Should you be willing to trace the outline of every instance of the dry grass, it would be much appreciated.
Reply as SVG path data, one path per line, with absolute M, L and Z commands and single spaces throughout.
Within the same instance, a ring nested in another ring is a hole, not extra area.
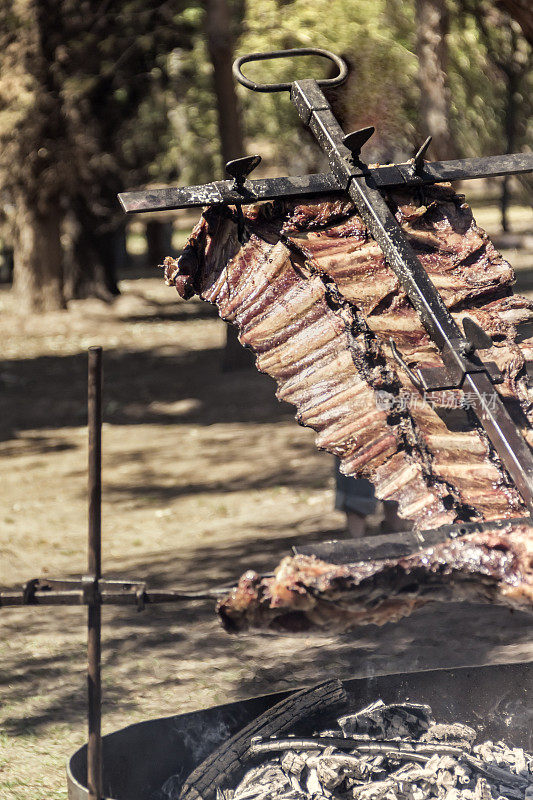
M 153 586 L 198 586 L 230 581 L 247 567 L 269 568 L 297 541 L 342 535 L 342 517 L 334 511 L 330 458 L 315 451 L 312 434 L 293 423 L 290 409 L 275 402 L 271 380 L 254 372 L 222 374 L 219 366 L 225 326 L 208 309 L 195 301 L 184 305 L 157 277 L 122 281 L 123 295 L 110 308 L 94 300 L 75 303 L 69 312 L 28 319 L 19 315 L 7 290 L 0 293 L 0 332 L 3 342 L 0 471 L 2 478 L 0 585 L 12 585 L 38 575 L 73 575 L 85 569 L 86 517 L 85 348 L 94 343 L 105 347 L 104 559 L 106 574 L 145 578 Z M 220 630 L 209 604 L 153 608 L 139 615 L 128 609 L 104 610 L 104 732 L 154 716 L 183 711 L 301 683 L 329 675 L 357 675 L 496 660 L 516 661 L 533 656 L 528 619 L 502 609 L 450 607 L 419 613 L 399 625 L 381 629 L 369 628 L 339 639 L 303 638 L 229 637 Z M 79 609 L 17 609 L 0 611 L 0 725 L 0 797 L 4 800 L 58 800 L 65 797 L 64 760 L 85 740 L 84 612 Z M 531 213 L 514 211 L 515 226 L 531 229 Z M 532 250 L 509 253 L 510 261 L 526 264 Z M 478 218 L 490 228 L 494 211 L 484 208 Z

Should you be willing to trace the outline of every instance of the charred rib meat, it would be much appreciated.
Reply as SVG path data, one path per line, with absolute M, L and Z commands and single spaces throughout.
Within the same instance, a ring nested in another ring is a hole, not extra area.
M 344 474 L 370 477 L 380 498 L 399 502 L 399 514 L 423 529 L 463 520 L 488 520 L 523 516 L 526 509 L 469 406 L 468 397 L 460 390 L 424 397 L 395 359 L 390 343 L 391 338 L 408 366 L 442 366 L 441 359 L 378 247 L 348 200 L 270 203 L 248 208 L 242 221 L 226 208 L 206 210 L 179 260 L 166 260 L 166 279 L 186 299 L 196 294 L 217 306 L 222 317 L 238 327 L 240 342 L 255 351 L 258 369 L 277 379 L 277 397 L 296 405 L 298 422 L 317 431 L 316 445 L 340 457 Z M 498 388 L 515 420 L 530 437 L 529 420 L 533 412 L 525 365 L 532 342 L 518 340 L 516 324 L 531 317 L 531 303 L 511 293 L 514 274 L 476 223 L 463 199 L 446 184 L 388 196 L 390 204 L 416 252 L 458 323 L 468 316 L 493 336 L 493 345 L 480 355 L 497 363 L 505 378 Z
M 370 623 L 379 625 L 402 618 L 418 608 L 435 601 L 467 600 L 473 602 L 494 602 L 533 613 L 533 538 L 530 524 L 509 523 L 506 529 L 472 534 L 428 548 L 405 558 L 340 565 L 330 564 L 311 556 L 299 555 L 283 559 L 272 577 L 262 577 L 251 571 L 244 574 L 235 589 L 219 603 L 218 613 L 227 631 L 237 632 L 252 628 L 275 631 L 298 632 L 322 628 L 331 633 Z

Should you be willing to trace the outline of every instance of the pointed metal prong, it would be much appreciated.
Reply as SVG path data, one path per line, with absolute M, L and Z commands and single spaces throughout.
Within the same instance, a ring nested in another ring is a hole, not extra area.
M 260 155 L 251 155 L 232 160 L 226 163 L 225 167 L 226 171 L 234 180 L 237 187 L 242 186 L 250 173 L 258 166 L 262 159 Z
M 421 146 L 419 148 L 413 157 L 413 161 L 414 167 L 416 171 L 420 170 L 423 166 L 426 153 L 432 141 L 432 136 L 428 136 Z
M 393 357 L 398 364 L 402 367 L 409 377 L 412 383 L 419 389 L 423 388 L 420 378 L 414 372 L 408 365 L 403 358 L 400 352 L 397 347 L 395 342 L 393 338 L 389 338 L 389 343 Z
M 348 134 L 343 137 L 342 142 L 351 152 L 354 157 L 359 156 L 362 146 L 368 141 L 375 131 L 375 126 L 370 126 L 355 131 Z
M 477 349 L 488 349 L 493 346 L 493 341 L 490 335 L 485 332 L 476 322 L 469 317 L 464 317 L 462 323 L 465 336 L 473 347 Z

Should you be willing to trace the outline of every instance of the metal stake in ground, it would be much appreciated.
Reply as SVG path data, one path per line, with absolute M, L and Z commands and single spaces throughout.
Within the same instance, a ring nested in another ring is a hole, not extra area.
M 102 415 L 102 347 L 90 347 L 88 354 L 88 498 L 89 502 L 88 517 L 88 574 L 86 579 L 88 596 L 88 726 L 87 771 L 88 791 L 90 800 L 102 800 L 102 753 L 101 730 L 101 606 L 98 581 L 101 577 L 101 437 Z

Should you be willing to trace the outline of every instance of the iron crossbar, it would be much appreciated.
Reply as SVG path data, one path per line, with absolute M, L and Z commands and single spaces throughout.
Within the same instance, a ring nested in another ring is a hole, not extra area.
M 201 207 L 212 205 L 245 205 L 272 199 L 325 194 L 343 194 L 347 188 L 340 184 L 334 172 L 298 176 L 243 180 L 240 184 L 234 180 L 216 181 L 202 185 L 186 187 L 173 187 L 125 192 L 118 195 L 123 210 L 128 214 Z M 415 163 L 414 159 L 400 164 L 364 168 L 362 164 L 358 171 L 359 176 L 367 175 L 379 189 L 422 186 L 444 181 L 466 180 L 514 174 L 523 174 L 533 171 L 533 153 L 516 154 L 444 161 Z
M 40 606 L 118 605 L 129 605 L 136 606 L 138 610 L 144 610 L 146 605 L 199 600 L 214 600 L 228 593 L 232 587 L 228 586 L 196 591 L 185 591 L 181 589 L 149 589 L 144 581 L 133 581 L 117 579 L 99 579 L 95 584 L 91 575 L 79 578 L 63 579 L 36 578 L 29 581 L 19 588 L 0 591 L 0 608 L 33 605 Z

